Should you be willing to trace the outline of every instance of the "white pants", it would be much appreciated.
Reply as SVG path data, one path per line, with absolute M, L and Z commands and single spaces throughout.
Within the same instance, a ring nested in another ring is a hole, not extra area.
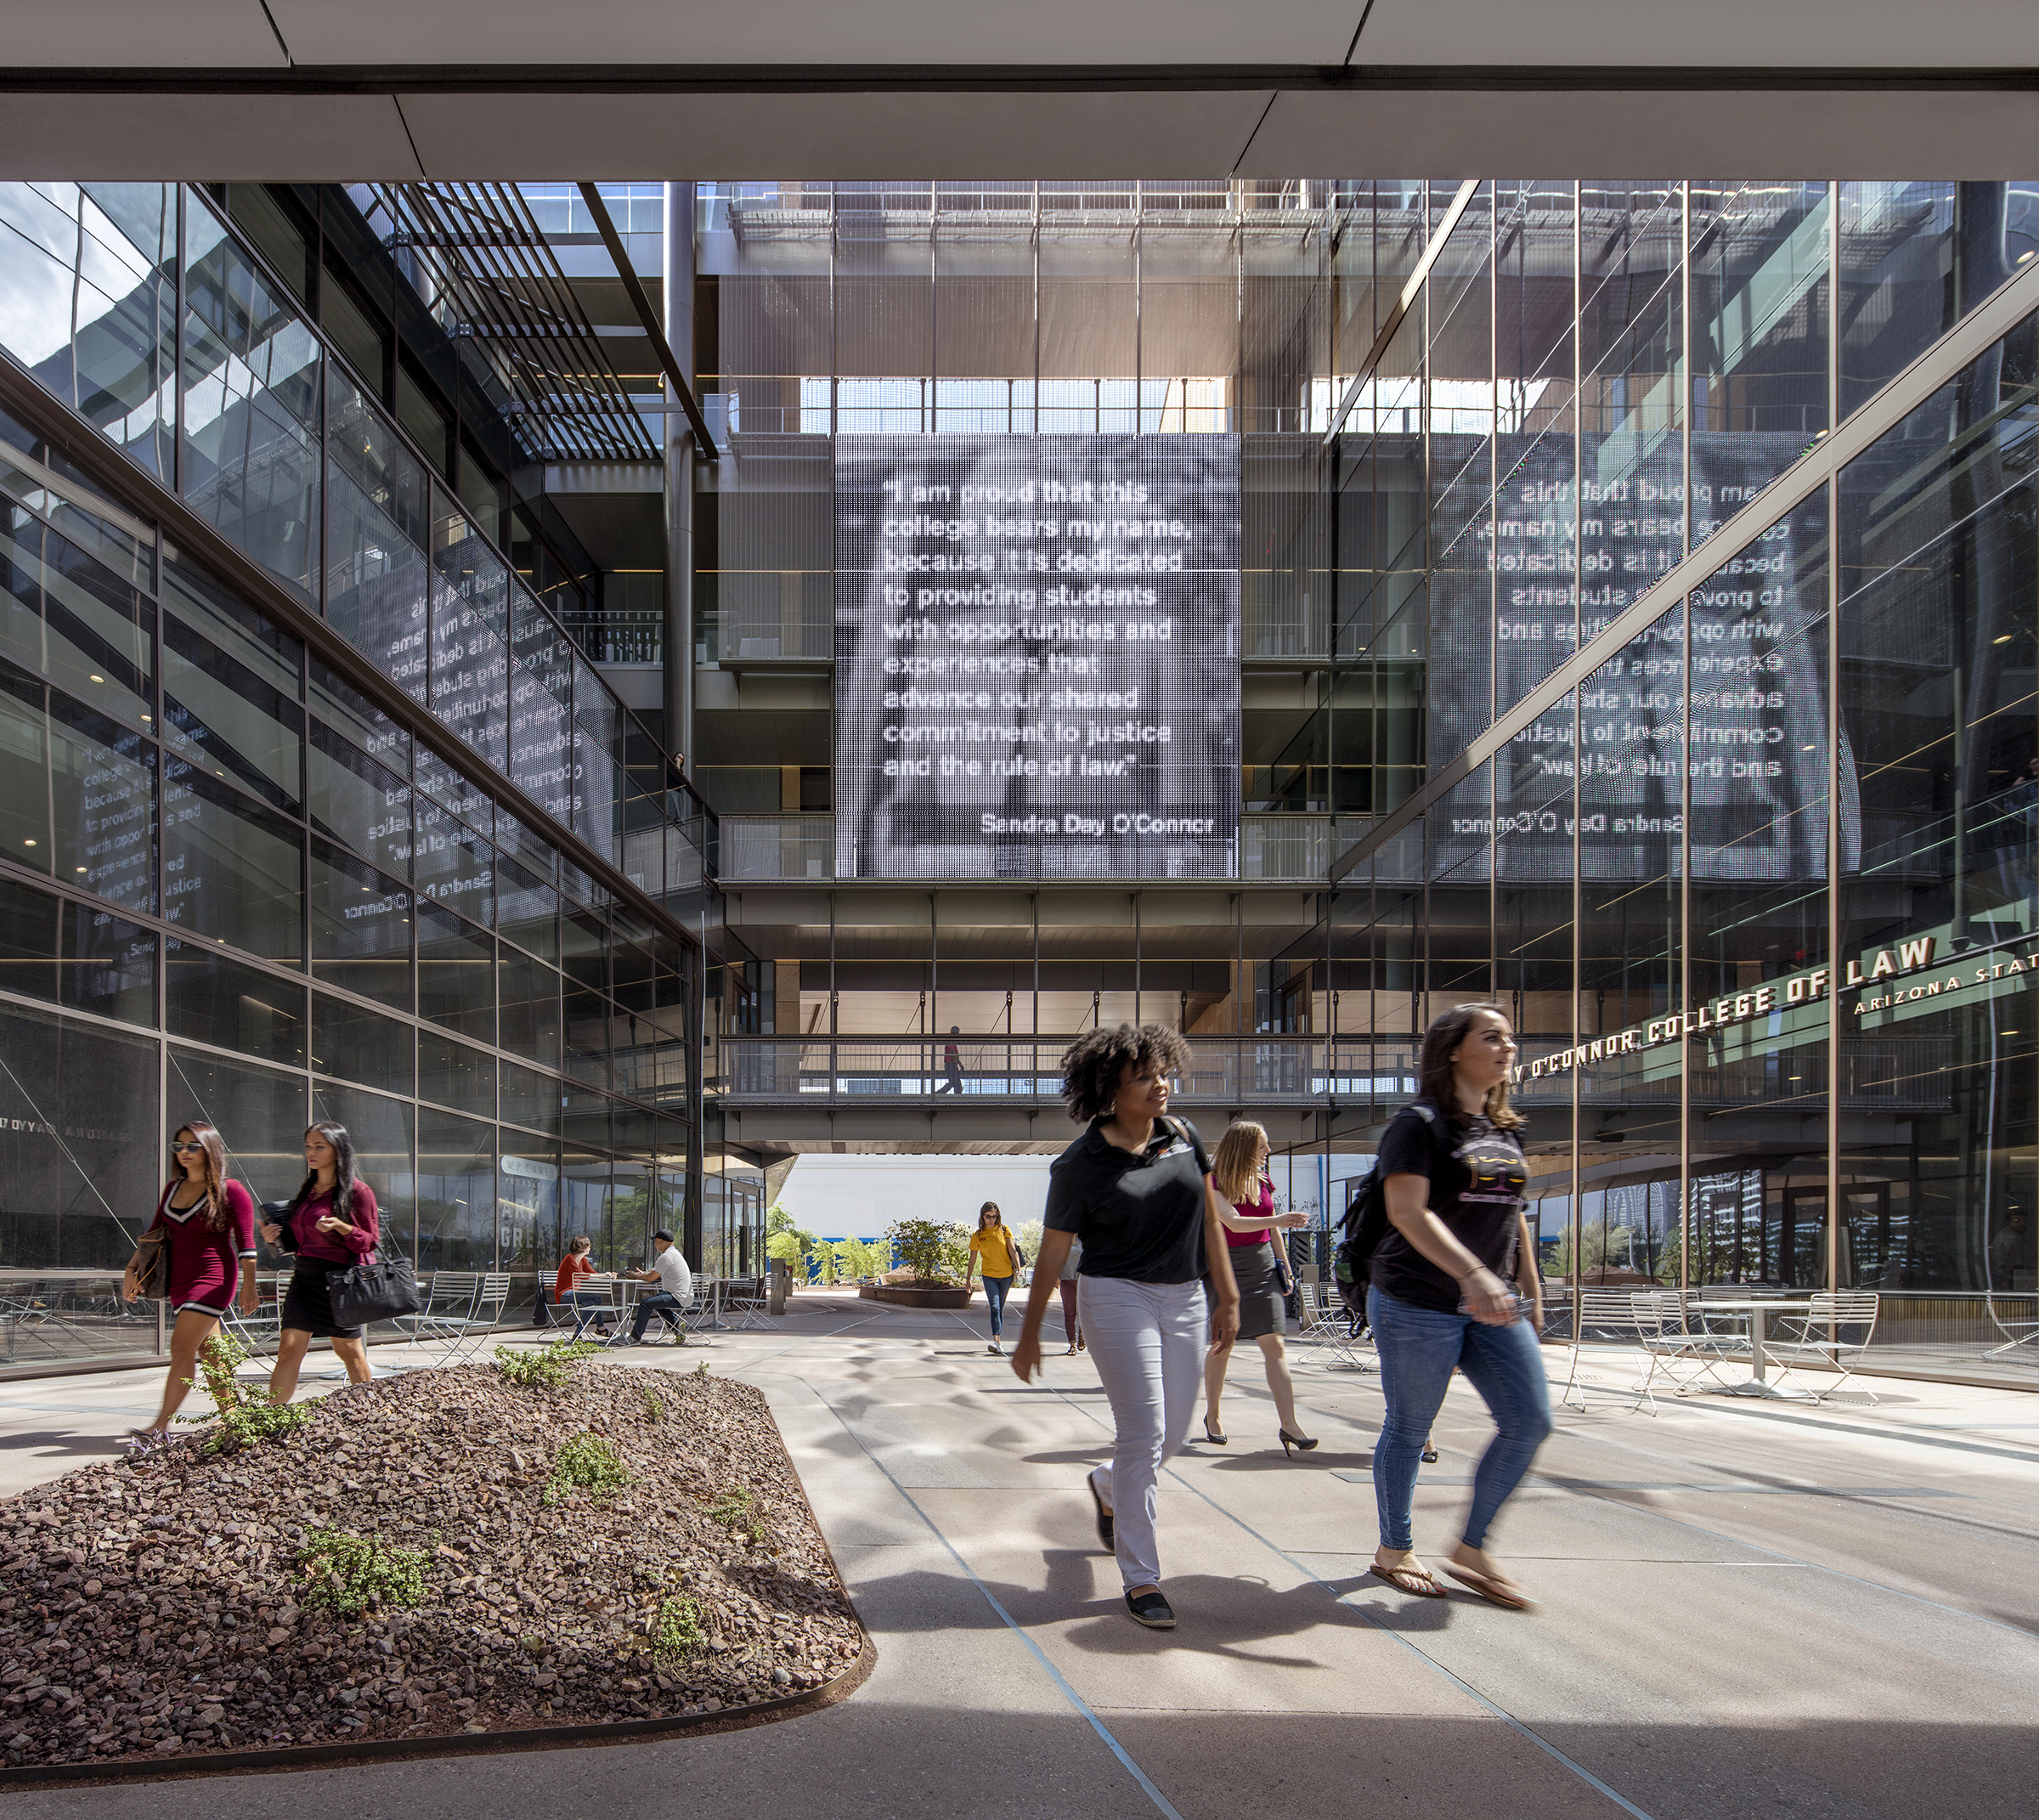
M 1114 1414 L 1116 1434 L 1112 1460 L 1093 1475 L 1099 1492 L 1114 1514 L 1116 1557 L 1126 1589 L 1160 1583 L 1155 1528 L 1158 1472 L 1163 1462 L 1181 1450 L 1200 1392 L 1209 1326 L 1206 1301 L 1201 1281 L 1161 1285 L 1082 1275 L 1079 1293 L 1080 1325 Z

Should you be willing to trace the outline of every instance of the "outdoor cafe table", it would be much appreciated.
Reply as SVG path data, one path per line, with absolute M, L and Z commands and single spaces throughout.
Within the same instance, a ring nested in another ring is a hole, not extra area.
M 1767 1382 L 1768 1361 L 1765 1348 L 1767 1318 L 1773 1314 L 1809 1314 L 1812 1306 L 1810 1301 L 1760 1298 L 1718 1300 L 1705 1297 L 1697 1305 L 1703 1318 L 1719 1313 L 1742 1314 L 1748 1317 L 1751 1347 L 1752 1377 L 1740 1383 L 1721 1387 L 1718 1393 L 1780 1400 L 1812 1401 L 1808 1393 L 1777 1388 Z
M 607 1291 L 611 1298 L 610 1315 L 614 1319 L 611 1343 L 621 1343 L 628 1339 L 636 1303 L 641 1297 L 657 1292 L 658 1286 L 634 1275 L 616 1275 L 591 1283 L 590 1286 Z

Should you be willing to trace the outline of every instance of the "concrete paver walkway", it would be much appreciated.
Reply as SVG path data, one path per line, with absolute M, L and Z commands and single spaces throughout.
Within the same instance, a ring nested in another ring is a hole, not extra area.
M 1124 1616 L 1112 1562 L 1097 1552 L 1081 1476 L 1109 1448 L 1110 1416 L 1087 1359 L 1050 1354 L 1047 1383 L 1023 1388 L 964 1319 L 808 1295 L 769 1332 L 717 1333 L 685 1351 L 636 1351 L 632 1362 L 710 1366 L 765 1388 L 879 1654 L 871 1681 L 843 1704 L 799 1721 L 715 1737 L 579 1751 L 166 1783 L 147 1797 L 158 1814 L 483 1816 L 534 1808 L 590 1817 L 668 1806 L 729 1816 L 1158 1816 L 1618 1815 L 1685 1820 L 2031 1812 L 2039 1703 L 2039 1397 L 1880 1380 L 1881 1408 L 1832 1403 L 1816 1411 L 1697 1397 L 1633 1413 L 1621 1361 L 1598 1359 L 1588 1412 L 1567 1411 L 1492 1543 L 1542 1602 L 1534 1614 L 1508 1614 L 1466 1596 L 1416 1601 L 1364 1576 L 1375 1535 L 1370 1458 L 1381 1405 L 1374 1376 L 1303 1365 L 1298 1399 L 1321 1448 L 1285 1460 L 1256 1357 L 1236 1361 L 1226 1405 L 1229 1447 L 1193 1446 L 1162 1482 L 1161 1560 L 1181 1628 L 1157 1637 Z M 0 1386 L 0 1489 L 19 1489 L 103 1453 L 153 1408 L 153 1373 Z M 1418 1547 L 1443 1552 L 1488 1429 L 1477 1397 L 1456 1381 L 1417 1498 Z M 53 1789 L 14 1795 L 16 1811 L 76 1820 L 127 1811 L 133 1791 Z

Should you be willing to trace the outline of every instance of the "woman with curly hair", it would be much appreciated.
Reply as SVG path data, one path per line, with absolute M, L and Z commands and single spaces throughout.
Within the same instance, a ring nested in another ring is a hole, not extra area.
M 1101 1545 L 1116 1555 L 1129 1614 L 1147 1628 L 1172 1630 L 1176 1617 L 1161 1590 L 1155 1526 L 1159 1468 L 1182 1447 L 1200 1388 L 1206 1352 L 1228 1352 L 1239 1328 L 1240 1306 L 1209 1159 L 1194 1128 L 1166 1115 L 1170 1077 L 1189 1063 L 1187 1043 L 1166 1026 L 1123 1025 L 1081 1037 L 1063 1056 L 1063 1094 L 1071 1116 L 1087 1128 L 1052 1165 L 1042 1244 L 1013 1368 L 1025 1383 L 1041 1368 L 1040 1328 L 1072 1241 L 1082 1241 L 1078 1301 L 1082 1327 L 1112 1409 L 1116 1430 L 1111 1460 L 1087 1477 Z
M 149 1427 L 131 1432 L 136 1451 L 146 1452 L 167 1443 L 172 1422 L 197 1375 L 199 1354 L 234 1303 L 237 1287 L 241 1313 L 251 1315 L 257 1305 L 253 1198 L 243 1184 L 229 1179 L 223 1139 L 213 1124 L 196 1118 L 178 1128 L 171 1145 L 172 1171 L 150 1229 L 165 1229 L 168 1258 L 167 1297 L 173 1323 L 170 1337 L 170 1364 L 158 1416 Z

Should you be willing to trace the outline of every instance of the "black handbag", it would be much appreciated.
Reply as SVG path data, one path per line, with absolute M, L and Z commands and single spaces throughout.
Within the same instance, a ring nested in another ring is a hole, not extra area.
M 424 1305 L 410 1262 L 399 1257 L 386 1258 L 374 1258 L 331 1274 L 327 1278 L 327 1292 L 336 1326 L 355 1327 L 418 1313 Z

